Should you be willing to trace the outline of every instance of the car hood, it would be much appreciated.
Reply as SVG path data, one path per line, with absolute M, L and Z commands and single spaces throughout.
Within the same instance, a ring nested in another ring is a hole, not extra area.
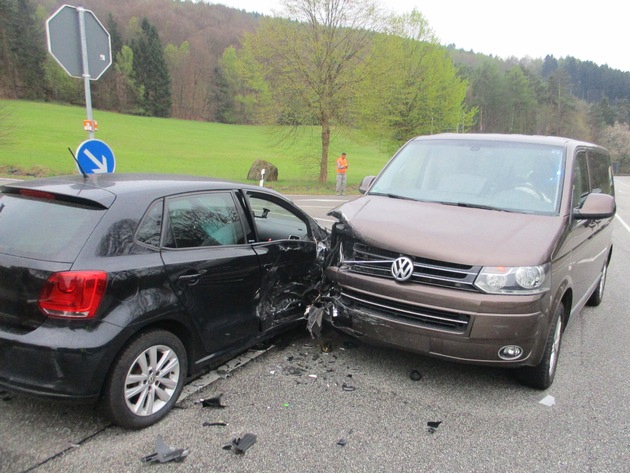
M 488 266 L 516 266 L 540 264 L 549 261 L 563 234 L 563 223 L 566 217 L 517 213 L 395 199 L 389 197 L 368 195 L 342 205 L 329 213 L 347 224 L 355 237 L 370 245 L 408 255 L 462 264 Z

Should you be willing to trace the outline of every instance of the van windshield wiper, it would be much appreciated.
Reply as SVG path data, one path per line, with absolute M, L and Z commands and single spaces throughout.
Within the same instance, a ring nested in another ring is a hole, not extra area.
M 510 211 L 503 208 L 493 206 L 463 202 L 439 202 L 444 205 L 449 205 L 468 208 L 474 208 L 479 209 L 497 211 L 508 212 Z
M 384 196 L 395 199 L 408 200 L 416 201 L 417 199 L 392 193 L 372 192 L 370 192 L 370 195 L 375 195 Z

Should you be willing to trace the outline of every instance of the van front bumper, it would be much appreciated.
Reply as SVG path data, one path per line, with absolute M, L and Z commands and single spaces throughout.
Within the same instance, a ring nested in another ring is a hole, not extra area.
M 495 295 L 410 284 L 402 284 L 389 280 L 351 273 L 331 266 L 326 273 L 336 283 L 340 293 L 335 302 L 335 309 L 327 320 L 336 328 L 368 343 L 389 346 L 409 351 L 460 362 L 482 365 L 507 366 L 534 366 L 540 362 L 549 328 L 549 310 L 548 297 L 541 295 L 516 296 L 512 295 Z M 522 354 L 515 359 L 506 359 L 499 356 L 500 349 L 507 346 L 521 347 Z

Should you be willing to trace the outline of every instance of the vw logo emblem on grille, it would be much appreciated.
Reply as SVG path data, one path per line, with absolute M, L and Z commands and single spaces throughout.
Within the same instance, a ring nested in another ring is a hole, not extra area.
M 413 273 L 414 265 L 411 259 L 407 257 L 398 257 L 392 264 L 391 268 L 391 272 L 395 280 L 400 282 L 404 282 L 410 279 Z

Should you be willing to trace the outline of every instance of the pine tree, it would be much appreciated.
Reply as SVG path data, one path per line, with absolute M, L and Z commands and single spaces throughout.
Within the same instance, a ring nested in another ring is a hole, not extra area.
M 138 37 L 132 39 L 130 46 L 133 51 L 134 60 L 133 65 L 137 84 L 144 87 L 143 106 L 148 116 L 169 117 L 171 113 L 171 81 L 170 76 L 157 30 L 145 17 L 141 25 L 141 32 Z

